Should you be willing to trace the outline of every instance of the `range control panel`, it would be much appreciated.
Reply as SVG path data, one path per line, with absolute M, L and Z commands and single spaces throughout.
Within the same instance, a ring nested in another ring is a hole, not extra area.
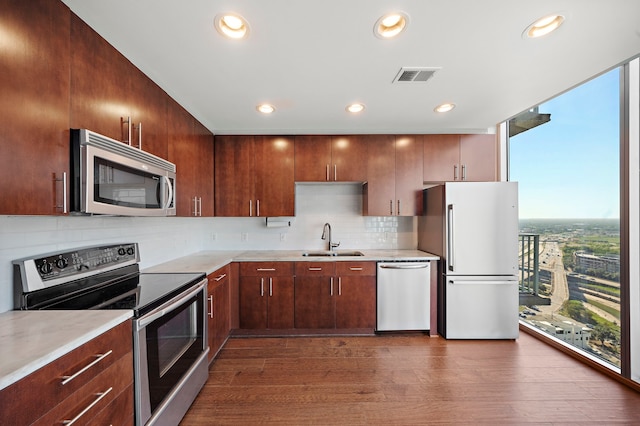
M 43 281 L 71 277 L 88 272 L 99 270 L 103 270 L 107 267 L 117 267 L 125 263 L 137 262 L 139 260 L 137 246 L 136 242 L 135 243 L 122 244 L 102 246 L 88 247 L 56 254 L 51 254 L 41 257 L 33 259 L 36 270 Z

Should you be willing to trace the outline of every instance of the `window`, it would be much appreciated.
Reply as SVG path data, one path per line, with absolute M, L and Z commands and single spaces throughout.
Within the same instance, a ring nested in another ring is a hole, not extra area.
M 615 369 L 621 368 L 622 340 L 621 291 L 620 162 L 620 69 L 615 69 L 513 118 L 508 124 L 509 140 L 509 180 L 519 182 L 519 202 L 521 241 L 521 312 L 530 311 L 519 320 L 544 333 L 548 333 L 546 323 L 558 328 L 558 335 L 570 335 L 572 329 L 582 330 L 585 343 L 578 343 L 576 339 L 564 337 L 564 341 Z

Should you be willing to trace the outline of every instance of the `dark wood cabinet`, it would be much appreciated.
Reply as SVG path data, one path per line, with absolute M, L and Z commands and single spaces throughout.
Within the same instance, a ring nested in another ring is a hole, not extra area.
M 375 262 L 296 262 L 295 295 L 295 327 L 301 329 L 375 329 L 375 308 L 376 304 L 375 295 Z
M 293 138 L 278 136 L 225 136 L 215 137 L 215 208 L 216 216 L 258 216 L 262 217 L 273 216 L 293 216 L 295 191 L 294 180 L 294 147 Z
M 457 181 L 495 181 L 497 177 L 497 155 L 496 136 L 487 134 L 477 135 L 471 134 L 467 135 L 424 135 L 424 182 Z
M 2 9 L 3 47 L 0 56 L 0 114 L 2 121 L 0 128 L 0 179 L 2 183 L 0 191 L 0 214 L 51 215 L 64 213 L 64 183 L 68 185 L 69 153 L 70 22 L 72 14 L 61 1 L 5 1 Z
M 248 262 L 240 264 L 239 295 L 240 329 L 290 329 L 294 327 L 294 293 L 293 264 L 289 262 Z
M 169 145 L 168 160 L 176 164 L 176 215 L 181 216 L 213 216 L 214 210 L 213 184 L 214 176 L 214 154 L 213 135 L 177 103 L 169 101 L 168 135 Z
M 334 136 L 324 135 L 314 136 L 295 136 L 295 143 L 295 182 L 355 181 L 359 182 L 367 180 L 367 162 L 362 160 L 367 158 L 368 154 L 367 136 L 353 135 Z
M 208 323 L 208 338 L 210 351 L 208 358 L 210 363 L 223 346 L 230 332 L 230 266 L 227 265 L 208 275 L 208 301 L 207 313 Z
M 422 136 L 407 136 L 377 135 L 368 137 L 367 142 L 369 149 L 367 160 L 367 182 L 364 187 L 363 198 L 363 214 L 375 216 L 414 216 L 422 214 L 422 194 L 423 180 L 422 159 L 423 153 Z

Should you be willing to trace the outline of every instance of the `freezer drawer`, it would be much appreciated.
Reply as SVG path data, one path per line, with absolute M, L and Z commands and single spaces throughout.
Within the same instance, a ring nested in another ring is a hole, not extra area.
M 397 263 L 391 262 L 389 263 L 378 263 L 377 272 L 377 312 L 376 331 L 397 331 L 430 330 L 430 262 L 407 262 Z
M 516 277 L 460 277 L 444 276 L 445 286 L 445 337 L 449 339 L 514 339 L 518 337 L 519 330 L 518 311 L 519 298 L 518 293 L 518 283 Z

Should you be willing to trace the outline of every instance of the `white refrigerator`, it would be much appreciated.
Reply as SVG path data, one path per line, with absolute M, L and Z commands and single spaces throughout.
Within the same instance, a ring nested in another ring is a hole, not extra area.
M 418 248 L 440 256 L 438 291 L 438 332 L 448 339 L 514 339 L 518 337 L 518 188 L 516 182 L 451 182 L 429 188 L 424 191 L 424 214 L 418 220 Z

